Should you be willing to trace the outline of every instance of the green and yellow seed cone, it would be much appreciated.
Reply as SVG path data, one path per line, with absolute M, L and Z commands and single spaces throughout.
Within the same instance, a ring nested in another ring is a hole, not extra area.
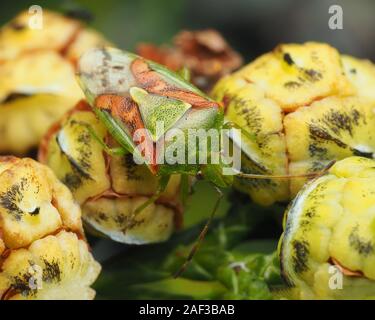
M 42 29 L 32 29 L 29 24 L 30 16 L 27 12 L 22 12 L 2 28 L 0 34 L 0 153 L 9 153 L 24 155 L 32 148 L 37 146 L 40 140 L 50 126 L 84 96 L 75 79 L 75 65 L 80 55 L 89 48 L 109 43 L 100 34 L 88 28 L 78 21 L 47 10 L 43 10 L 43 24 Z
M 233 74 L 225 77 L 217 83 L 213 91 L 213 97 L 224 103 L 227 120 L 235 123 L 248 132 L 253 139 L 242 136 L 242 149 L 243 153 L 242 170 L 248 173 L 283 175 L 297 175 L 319 171 L 329 164 L 332 160 L 340 160 L 354 155 L 375 159 L 375 115 L 374 111 L 375 95 L 373 90 L 375 82 L 375 67 L 371 62 L 341 55 L 336 49 L 326 44 L 310 42 L 303 44 L 282 44 L 269 53 L 263 55 Z M 302 188 L 307 179 L 296 178 L 288 180 L 255 180 L 239 178 L 236 182 L 236 187 L 250 195 L 257 203 L 268 205 L 278 201 L 288 201 Z
M 70 191 L 58 180 L 50 169 L 28 158 L 22 159 L 11 157 L 0 157 L 0 285 L 0 299 L 94 299 L 95 291 L 90 287 L 96 279 L 101 269 L 99 263 L 95 261 L 90 252 L 84 236 L 81 219 L 81 210 L 74 200 Z
M 375 298 L 375 165 L 375 161 L 360 157 L 350 157 L 336 163 L 326 174 L 306 184 L 298 194 L 291 204 L 285 215 L 284 232 L 280 240 L 279 249 L 283 276 L 293 288 L 294 298 L 303 299 L 352 299 Z

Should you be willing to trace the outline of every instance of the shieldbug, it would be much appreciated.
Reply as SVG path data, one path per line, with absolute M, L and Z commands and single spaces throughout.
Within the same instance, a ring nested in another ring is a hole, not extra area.
M 219 195 L 209 218 L 189 256 L 177 275 L 185 269 L 205 235 L 222 197 L 220 189 L 231 186 L 234 174 L 251 179 L 277 179 L 292 178 L 292 176 L 274 176 L 243 173 L 229 164 L 229 149 L 234 152 L 242 134 L 252 138 L 245 130 L 235 134 L 228 132 L 222 134 L 224 129 L 241 130 L 236 125 L 224 121 L 223 109 L 221 105 L 192 85 L 181 76 L 154 62 L 146 60 L 134 54 L 111 48 L 98 48 L 87 51 L 78 62 L 78 80 L 89 103 L 98 117 L 121 147 L 116 149 L 111 149 L 100 140 L 106 152 L 119 155 L 131 153 L 136 162 L 144 160 L 153 174 L 160 176 L 159 191 L 148 201 L 136 209 L 133 214 L 136 215 L 163 192 L 172 174 L 180 174 L 183 193 L 185 199 L 189 190 L 189 177 L 193 176 L 199 179 L 205 179 L 212 183 Z M 202 147 L 198 140 L 190 139 L 193 131 L 197 139 L 199 130 L 207 133 L 206 144 Z M 231 136 L 233 141 L 232 147 L 227 149 L 223 142 L 225 136 Z M 302 177 L 313 177 L 319 173 L 310 173 Z M 95 132 L 90 131 L 95 137 Z

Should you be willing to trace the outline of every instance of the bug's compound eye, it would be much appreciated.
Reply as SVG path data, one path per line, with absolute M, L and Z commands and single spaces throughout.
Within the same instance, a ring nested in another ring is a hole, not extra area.
M 196 175 L 196 179 L 199 180 L 203 180 L 204 179 L 204 175 L 203 175 L 202 171 L 199 171 Z

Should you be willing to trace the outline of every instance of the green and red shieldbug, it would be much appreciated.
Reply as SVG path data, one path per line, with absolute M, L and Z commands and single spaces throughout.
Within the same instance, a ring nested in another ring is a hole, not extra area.
M 220 133 L 225 129 L 241 129 L 224 121 L 224 114 L 222 106 L 187 81 L 181 76 L 154 62 L 146 60 L 134 54 L 112 48 L 97 48 L 87 51 L 78 62 L 78 79 L 89 103 L 98 117 L 121 147 L 120 149 L 110 149 L 102 142 L 103 148 L 108 152 L 119 154 L 132 153 L 135 160 L 147 158 L 147 163 L 152 173 L 161 177 L 160 181 L 159 192 L 147 202 L 135 210 L 134 214 L 138 213 L 161 194 L 172 174 L 181 174 L 182 194 L 185 199 L 189 190 L 189 176 L 208 180 L 220 194 L 209 219 L 185 264 L 179 272 L 183 271 L 193 256 L 206 233 L 210 222 L 215 213 L 222 195 L 220 188 L 230 187 L 233 182 L 233 173 L 245 178 L 275 179 L 280 178 L 291 178 L 291 176 L 273 176 L 242 173 L 237 170 L 224 170 L 230 168 L 226 156 L 216 159 L 217 154 L 216 150 L 217 142 L 212 138 L 208 138 L 208 147 L 203 152 L 197 140 L 191 142 L 189 136 L 193 129 Z M 183 145 L 191 147 L 182 149 L 183 162 L 160 161 L 157 151 L 157 144 L 163 139 L 164 152 L 170 146 L 177 154 Z M 165 138 L 172 130 L 179 130 L 184 136 L 182 140 Z M 201 159 L 202 151 L 207 157 L 202 161 L 196 161 Z M 248 135 L 243 129 L 237 136 Z M 158 122 L 163 124 L 162 131 L 158 130 Z M 141 136 L 136 134 L 141 131 Z M 223 153 L 221 148 L 218 153 Z M 224 135 L 220 134 L 221 140 Z

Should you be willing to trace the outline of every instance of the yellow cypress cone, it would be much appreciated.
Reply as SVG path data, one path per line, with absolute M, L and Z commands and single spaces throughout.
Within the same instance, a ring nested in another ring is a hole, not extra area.
M 94 299 L 95 291 L 90 287 L 99 274 L 101 267 L 94 259 L 90 252 L 83 233 L 80 207 L 74 202 L 71 192 L 55 176 L 50 169 L 28 158 L 21 159 L 13 157 L 0 157 L 0 299 Z
M 293 201 L 285 214 L 284 223 L 284 232 L 280 240 L 279 249 L 283 276 L 293 288 L 294 298 L 309 299 L 352 299 L 375 298 L 375 169 L 375 161 L 360 157 L 350 157 L 336 163 L 326 174 L 306 184 Z
M 51 124 L 61 117 L 69 109 L 84 96 L 75 80 L 75 64 L 81 54 L 89 48 L 109 43 L 99 33 L 84 26 L 81 22 L 47 10 L 43 10 L 43 24 L 42 29 L 32 29 L 29 25 L 30 15 L 26 12 L 22 12 L 10 22 L 2 27 L 0 34 L 0 153 L 10 153 L 23 155 L 32 148 L 37 146 L 40 140 Z
M 375 158 L 375 116 L 374 109 L 375 95 L 373 89 L 375 82 L 375 67 L 371 62 L 340 55 L 338 51 L 327 44 L 310 42 L 303 44 L 282 44 L 269 53 L 263 55 L 238 71 L 220 80 L 213 90 L 213 96 L 224 103 L 227 120 L 240 126 L 255 138 L 251 140 L 242 135 L 242 171 L 249 173 L 285 175 L 298 175 L 321 170 L 333 160 L 339 160 L 353 155 L 371 158 Z M 306 180 L 300 178 L 288 180 L 256 180 L 237 178 L 235 184 L 237 188 L 249 194 L 258 204 L 269 205 L 276 201 L 288 201 L 300 190 Z

